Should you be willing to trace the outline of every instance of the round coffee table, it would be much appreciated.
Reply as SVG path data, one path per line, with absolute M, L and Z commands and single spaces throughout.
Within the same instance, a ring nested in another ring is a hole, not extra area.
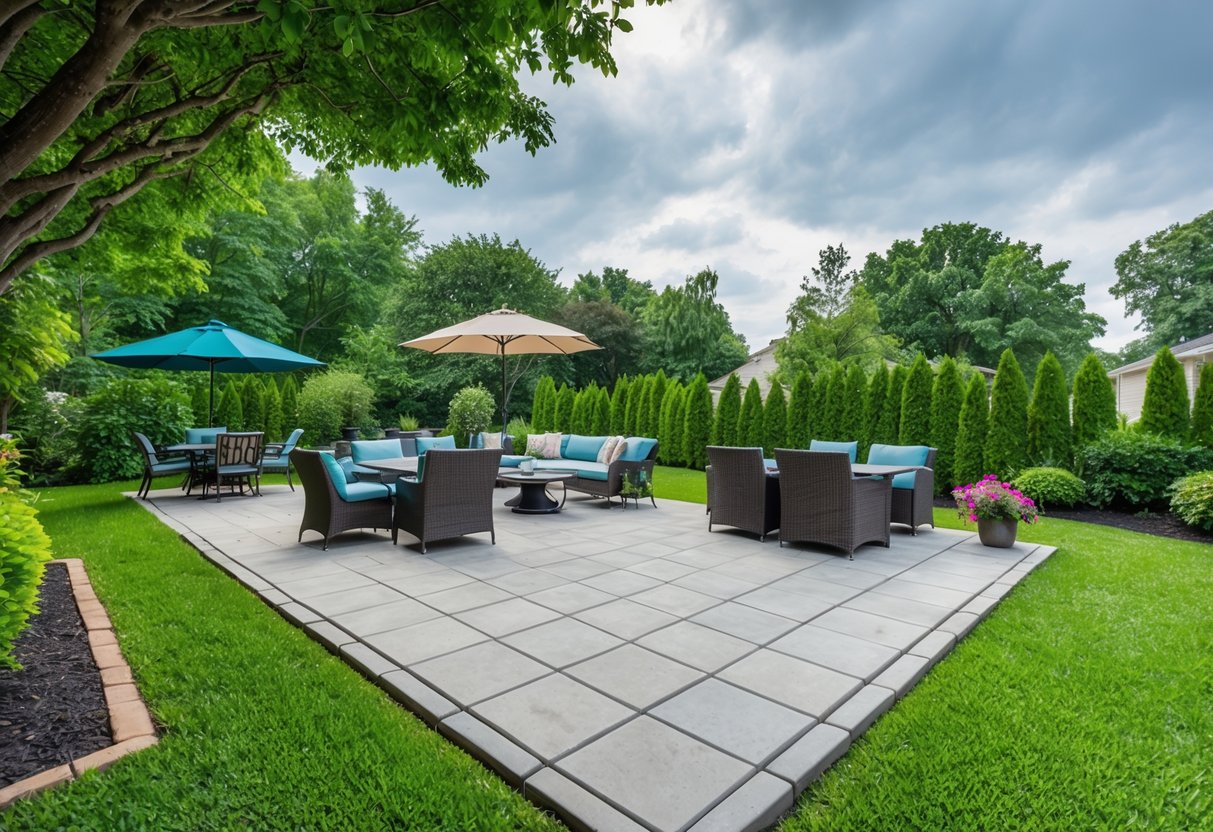
M 576 477 L 576 473 L 571 471 L 538 471 L 529 473 L 513 470 L 508 472 L 502 471 L 498 474 L 498 480 L 520 486 L 520 494 L 506 502 L 515 513 L 534 514 L 559 513 L 564 505 L 564 495 L 559 503 L 547 493 L 546 488 L 552 483 L 565 481 Z

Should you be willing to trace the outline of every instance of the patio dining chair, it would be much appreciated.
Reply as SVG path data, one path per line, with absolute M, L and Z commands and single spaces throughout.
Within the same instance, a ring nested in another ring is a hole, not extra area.
M 304 510 L 299 532 L 300 542 L 304 531 L 318 531 L 324 538 L 323 548 L 327 550 L 331 538 L 344 531 L 363 528 L 388 529 L 392 523 L 392 498 L 394 486 L 378 483 L 359 481 L 348 476 L 331 453 L 296 448 L 291 454 L 291 460 L 302 484 L 305 498 Z
M 781 510 L 780 546 L 787 542 L 814 542 L 841 549 L 852 559 L 854 551 L 865 542 L 877 542 L 889 547 L 890 481 L 886 478 L 853 477 L 848 453 L 775 449 L 779 469 Z
M 900 446 L 873 444 L 868 455 L 868 464 L 916 465 L 921 466 L 917 471 L 895 475 L 892 479 L 891 512 L 890 522 L 909 526 L 912 534 L 916 535 L 918 526 L 929 524 L 933 527 L 934 466 L 938 449 L 925 446 Z
M 284 443 L 267 443 L 264 447 L 264 451 L 261 462 L 262 473 L 285 473 L 291 490 L 294 491 L 292 479 L 292 469 L 290 461 L 290 453 L 295 449 L 304 429 L 295 429 Z
M 213 477 L 217 501 L 221 501 L 223 485 L 232 489 L 239 488 L 239 492 L 243 495 L 245 486 L 249 486 L 250 492 L 260 496 L 259 483 L 262 470 L 261 465 L 264 434 L 260 432 L 224 432 L 216 435 L 216 446 Z
M 428 542 L 479 532 L 488 531 L 494 544 L 493 496 L 502 453 L 500 449 L 431 449 L 426 453 L 424 469 L 418 480 L 399 478 L 396 487 L 397 504 L 392 524 L 393 544 L 398 541 L 398 531 L 402 529 L 419 539 L 422 553 L 426 553 Z
M 738 448 L 708 445 L 707 450 L 711 471 L 708 498 L 710 508 L 708 528 L 710 533 L 714 524 L 733 526 L 759 535 L 761 541 L 765 541 L 765 535 L 780 527 L 780 480 L 767 474 L 761 448 Z
M 144 433 L 132 432 L 132 436 L 144 460 L 143 477 L 136 495 L 142 499 L 147 500 L 152 481 L 155 477 L 173 475 L 184 475 L 182 487 L 193 486 L 193 465 L 190 456 L 165 454 L 157 449 Z

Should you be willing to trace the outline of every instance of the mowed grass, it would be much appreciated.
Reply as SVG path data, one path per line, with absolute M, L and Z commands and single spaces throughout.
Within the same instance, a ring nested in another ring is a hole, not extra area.
M 1208 611 L 1213 583 L 1213 547 L 1048 518 L 1020 536 L 1060 547 L 903 700 L 873 726 L 823 778 L 803 794 L 779 832 L 825 829 L 1210 829 L 1213 751 L 1213 625 Z M 0 829 L 557 829 L 561 827 L 261 604 L 110 485 L 46 490 L 39 508 L 61 556 L 84 556 L 156 717 L 167 726 L 161 745 L 81 782 L 18 805 L 0 816 Z M 654 478 L 657 497 L 704 503 L 704 474 L 660 467 Z M 940 526 L 962 527 L 953 511 L 936 510 Z
M 564 828 L 302 633 L 205 560 L 145 510 L 119 494 L 136 483 L 47 489 L 37 505 L 58 557 L 83 557 L 155 718 L 164 728 L 160 745 L 133 755 L 106 771 L 17 804 L 0 815 L 1 829 L 178 830 L 243 829 L 274 830 L 553 830 Z

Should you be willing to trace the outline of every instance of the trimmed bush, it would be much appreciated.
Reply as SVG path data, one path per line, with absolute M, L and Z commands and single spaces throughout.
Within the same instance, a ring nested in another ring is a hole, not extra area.
M 858 441 L 861 447 L 866 445 L 866 406 L 868 379 L 862 368 L 853 364 L 846 372 L 844 387 L 844 396 L 842 404 L 842 418 L 839 431 L 844 437 L 849 437 L 846 441 Z
M 810 439 L 810 418 L 812 399 L 813 383 L 811 375 L 806 370 L 798 376 L 793 384 L 788 408 L 786 436 L 787 447 L 795 449 L 807 449 Z
M 1097 508 L 1112 508 L 1120 510 L 1163 509 L 1167 507 L 1168 489 L 1177 479 L 1213 467 L 1213 452 L 1203 448 L 1189 447 L 1172 438 L 1135 431 L 1116 431 L 1082 449 L 1080 472 L 1087 485 L 1088 501 Z
M 299 425 L 299 389 L 294 376 L 287 376 L 281 388 L 283 423 L 284 427 L 292 431 Z
M 1182 441 L 1188 439 L 1190 419 L 1188 392 L 1182 366 L 1166 346 L 1157 352 L 1147 375 L 1140 425 L 1145 432 Z
M 530 422 L 522 417 L 516 416 L 511 418 L 505 432 L 513 438 L 513 447 L 517 453 L 523 453 L 526 448 L 527 439 L 529 435 L 540 432 L 535 430 Z
M 814 378 L 810 402 L 810 413 L 808 431 L 808 436 L 810 440 L 815 437 L 822 438 L 821 432 L 825 427 L 826 413 L 829 396 L 829 385 L 831 374 L 830 369 L 821 369 Z M 802 447 L 807 449 L 808 442 Z
M 723 388 L 718 402 L 712 437 L 712 444 L 723 446 L 737 446 L 738 425 L 741 409 L 741 390 L 739 377 L 734 373 L 729 376 Z M 663 400 L 663 410 L 665 405 Z
M 688 389 L 680 384 L 673 385 L 677 391 L 673 398 L 669 415 L 670 421 L 669 439 L 671 447 L 669 458 L 669 464 L 676 466 L 683 466 L 687 464 L 685 457 L 685 445 L 683 439 L 685 431 L 685 420 L 687 408 Z
M 880 442 L 884 443 L 880 433 L 881 429 L 881 421 L 885 410 L 889 384 L 889 371 L 887 363 L 881 360 L 871 377 L 865 401 L 865 420 L 864 443 L 859 449 L 858 459 L 866 460 L 871 445 Z
M 763 402 L 759 386 L 756 379 L 752 379 L 748 386 L 742 404 L 737 433 L 737 446 L 742 447 L 762 447 L 763 441 Z
M 359 374 L 351 371 L 329 370 L 311 375 L 305 382 L 300 393 L 298 427 L 303 428 L 308 441 L 314 445 L 330 444 L 340 437 L 342 428 L 349 427 L 372 430 L 377 427 L 373 421 L 371 406 L 374 393 L 367 381 Z
M 241 392 L 234 379 L 229 378 L 216 402 L 215 415 L 215 425 L 227 427 L 229 431 L 242 430 L 244 422 L 243 406 Z
M 1171 510 L 1187 524 L 1209 531 L 1213 529 L 1213 471 L 1203 471 L 1177 480 L 1171 487 Z
M 554 418 L 556 389 L 554 381 L 550 375 L 544 375 L 538 380 L 533 399 L 530 430 L 536 433 L 543 433 L 548 431 Z
M 193 426 L 208 426 L 208 420 L 210 416 L 209 381 L 204 384 L 194 384 L 191 388 L 191 407 L 193 415 Z
M 631 380 L 628 388 L 623 435 L 628 436 L 636 436 L 639 425 L 641 412 L 643 408 L 643 402 L 648 386 L 648 376 L 639 376 Z
M 948 494 L 952 483 L 960 415 L 965 395 L 965 390 L 958 366 L 950 356 L 944 356 L 939 364 L 932 390 L 930 423 L 931 427 L 931 440 L 929 444 L 937 449 L 934 471 L 937 493 Z
M 823 417 L 818 426 L 814 428 L 812 438 L 834 441 L 856 441 L 856 436 L 844 434 L 845 426 L 843 425 L 846 393 L 846 371 L 838 364 L 830 372 L 822 409 Z
M 676 437 L 681 436 L 681 430 L 674 425 L 681 417 L 677 415 L 679 408 L 678 403 L 683 391 L 682 384 L 675 379 L 670 381 L 667 385 L 660 413 L 660 422 L 658 456 L 660 463 L 669 465 L 677 464 L 681 457 L 681 451 L 675 441 Z
M 1068 470 L 1055 467 L 1038 467 L 1024 470 L 1011 482 L 1015 487 L 1034 501 L 1043 510 L 1051 507 L 1058 508 L 1068 508 L 1083 502 L 1086 495 L 1086 487 L 1083 481 Z
M 1032 398 L 1028 411 L 1028 455 L 1031 462 L 1041 466 L 1070 467 L 1072 463 L 1071 437 L 1072 433 L 1069 417 L 1069 396 L 1066 385 L 1065 373 L 1059 361 L 1050 350 L 1041 360 L 1036 371 Z
M 29 617 L 37 611 L 38 591 L 46 563 L 51 557 L 51 541 L 38 521 L 35 510 L 19 486 L 18 454 L 14 441 L 0 438 L 0 666 L 19 671 L 20 665 L 12 655 L 13 643 L 27 625 Z M 124 445 L 129 446 L 129 439 L 124 439 Z
M 688 467 L 700 471 L 704 470 L 707 464 L 706 448 L 710 441 L 713 412 L 711 395 L 706 378 L 700 371 L 688 388 L 685 412 L 685 425 L 682 440 L 684 449 L 683 456 Z
M 644 431 L 636 434 L 637 436 L 656 437 L 660 428 L 660 410 L 668 380 L 663 370 L 659 370 L 653 376 L 646 392 Z
M 626 375 L 620 375 L 616 380 L 611 399 L 611 428 L 610 433 L 614 435 L 625 435 L 626 405 L 630 381 Z
M 987 473 L 994 473 L 1002 479 L 1009 479 L 1025 467 L 1027 462 L 1027 428 L 1028 390 L 1025 377 L 1012 351 L 1009 347 L 1002 353 L 991 392 L 987 439 L 984 455 Z
M 562 383 L 557 392 L 552 424 L 549 432 L 571 433 L 573 411 L 577 394 L 566 383 Z
M 594 409 L 590 434 L 598 436 L 603 436 L 610 433 L 610 418 L 611 404 L 610 397 L 605 388 L 596 388 L 596 392 L 594 404 Z
M 900 418 L 902 397 L 908 373 L 907 368 L 901 365 L 895 365 L 889 372 L 889 385 L 886 392 L 884 408 L 878 430 L 879 439 L 875 437 L 871 438 L 871 443 L 898 444 L 900 440 Z
M 591 385 L 576 392 L 574 398 L 574 402 L 571 419 L 571 425 L 568 432 L 581 435 L 590 435 L 592 425 L 593 405 L 596 400 L 595 388 Z
M 463 387 L 452 398 L 449 405 L 448 424 L 453 435 L 460 439 L 466 440 L 469 436 L 487 430 L 493 419 L 495 405 L 493 397 L 482 385 Z
M 956 486 L 977 482 L 985 475 L 984 451 L 988 429 L 988 395 L 986 379 L 979 373 L 974 373 L 968 384 L 958 423 L 954 462 L 951 484 Z
M 186 429 L 191 426 L 193 415 L 188 396 L 182 388 L 163 377 L 142 379 L 115 379 L 84 400 L 75 428 L 79 448 L 82 473 L 88 481 L 97 483 L 139 477 L 143 470 L 143 460 L 131 437 L 132 430 L 144 433 L 155 446 L 182 442 Z
M 1084 446 L 1099 439 L 1117 427 L 1117 411 L 1114 387 L 1096 353 L 1089 353 L 1084 359 L 1074 378 L 1072 410 L 1072 449 L 1076 453 Z
M 919 353 L 911 364 L 902 393 L 898 436 L 900 445 L 929 445 L 931 440 L 930 421 L 934 375 L 923 353 Z
M 241 430 L 252 431 L 264 431 L 263 390 L 260 380 L 254 375 L 247 375 L 240 384 L 241 404 L 244 419 Z M 229 425 L 229 430 L 236 429 Z
M 775 447 L 787 448 L 786 436 L 788 419 L 786 398 L 782 386 L 777 383 L 773 383 L 765 401 L 763 416 L 763 444 L 765 455 L 773 458 Z
M 264 412 L 264 423 L 265 441 L 274 442 L 282 441 L 285 437 L 283 429 L 283 418 L 281 396 L 277 385 L 271 381 L 264 385 L 262 397 L 262 408 Z
M 1192 410 L 1191 439 L 1194 443 L 1199 444 L 1207 448 L 1213 448 L 1213 363 L 1206 363 L 1202 368 Z

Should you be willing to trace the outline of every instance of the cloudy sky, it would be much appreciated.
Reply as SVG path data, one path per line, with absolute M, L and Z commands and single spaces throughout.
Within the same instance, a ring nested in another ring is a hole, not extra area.
M 532 158 L 518 145 L 493 146 L 482 158 L 492 182 L 479 190 L 451 188 L 431 169 L 357 171 L 355 182 L 384 189 L 402 210 L 418 216 L 430 244 L 468 233 L 495 233 L 519 241 L 568 284 L 581 272 L 616 265 L 660 288 L 708 265 L 720 274 L 720 299 L 753 349 L 784 333 L 784 312 L 824 245 L 843 243 L 858 266 L 867 254 L 943 221 L 973 221 L 1030 243 L 1041 243 L 1046 261 L 1070 260 L 1069 281 L 1086 283 L 1088 308 L 1108 318 L 1108 335 L 1097 344 L 1112 350 L 1136 335 L 1121 303 L 1109 295 L 1115 256 L 1135 240 L 1213 208 L 1213 4 L 1204 0 L 896 0 L 676 0 L 667 6 L 630 11 L 635 31 L 617 39 L 618 76 L 607 80 L 585 67 L 569 90 L 536 78 L 526 86 L 550 104 L 558 143 Z

